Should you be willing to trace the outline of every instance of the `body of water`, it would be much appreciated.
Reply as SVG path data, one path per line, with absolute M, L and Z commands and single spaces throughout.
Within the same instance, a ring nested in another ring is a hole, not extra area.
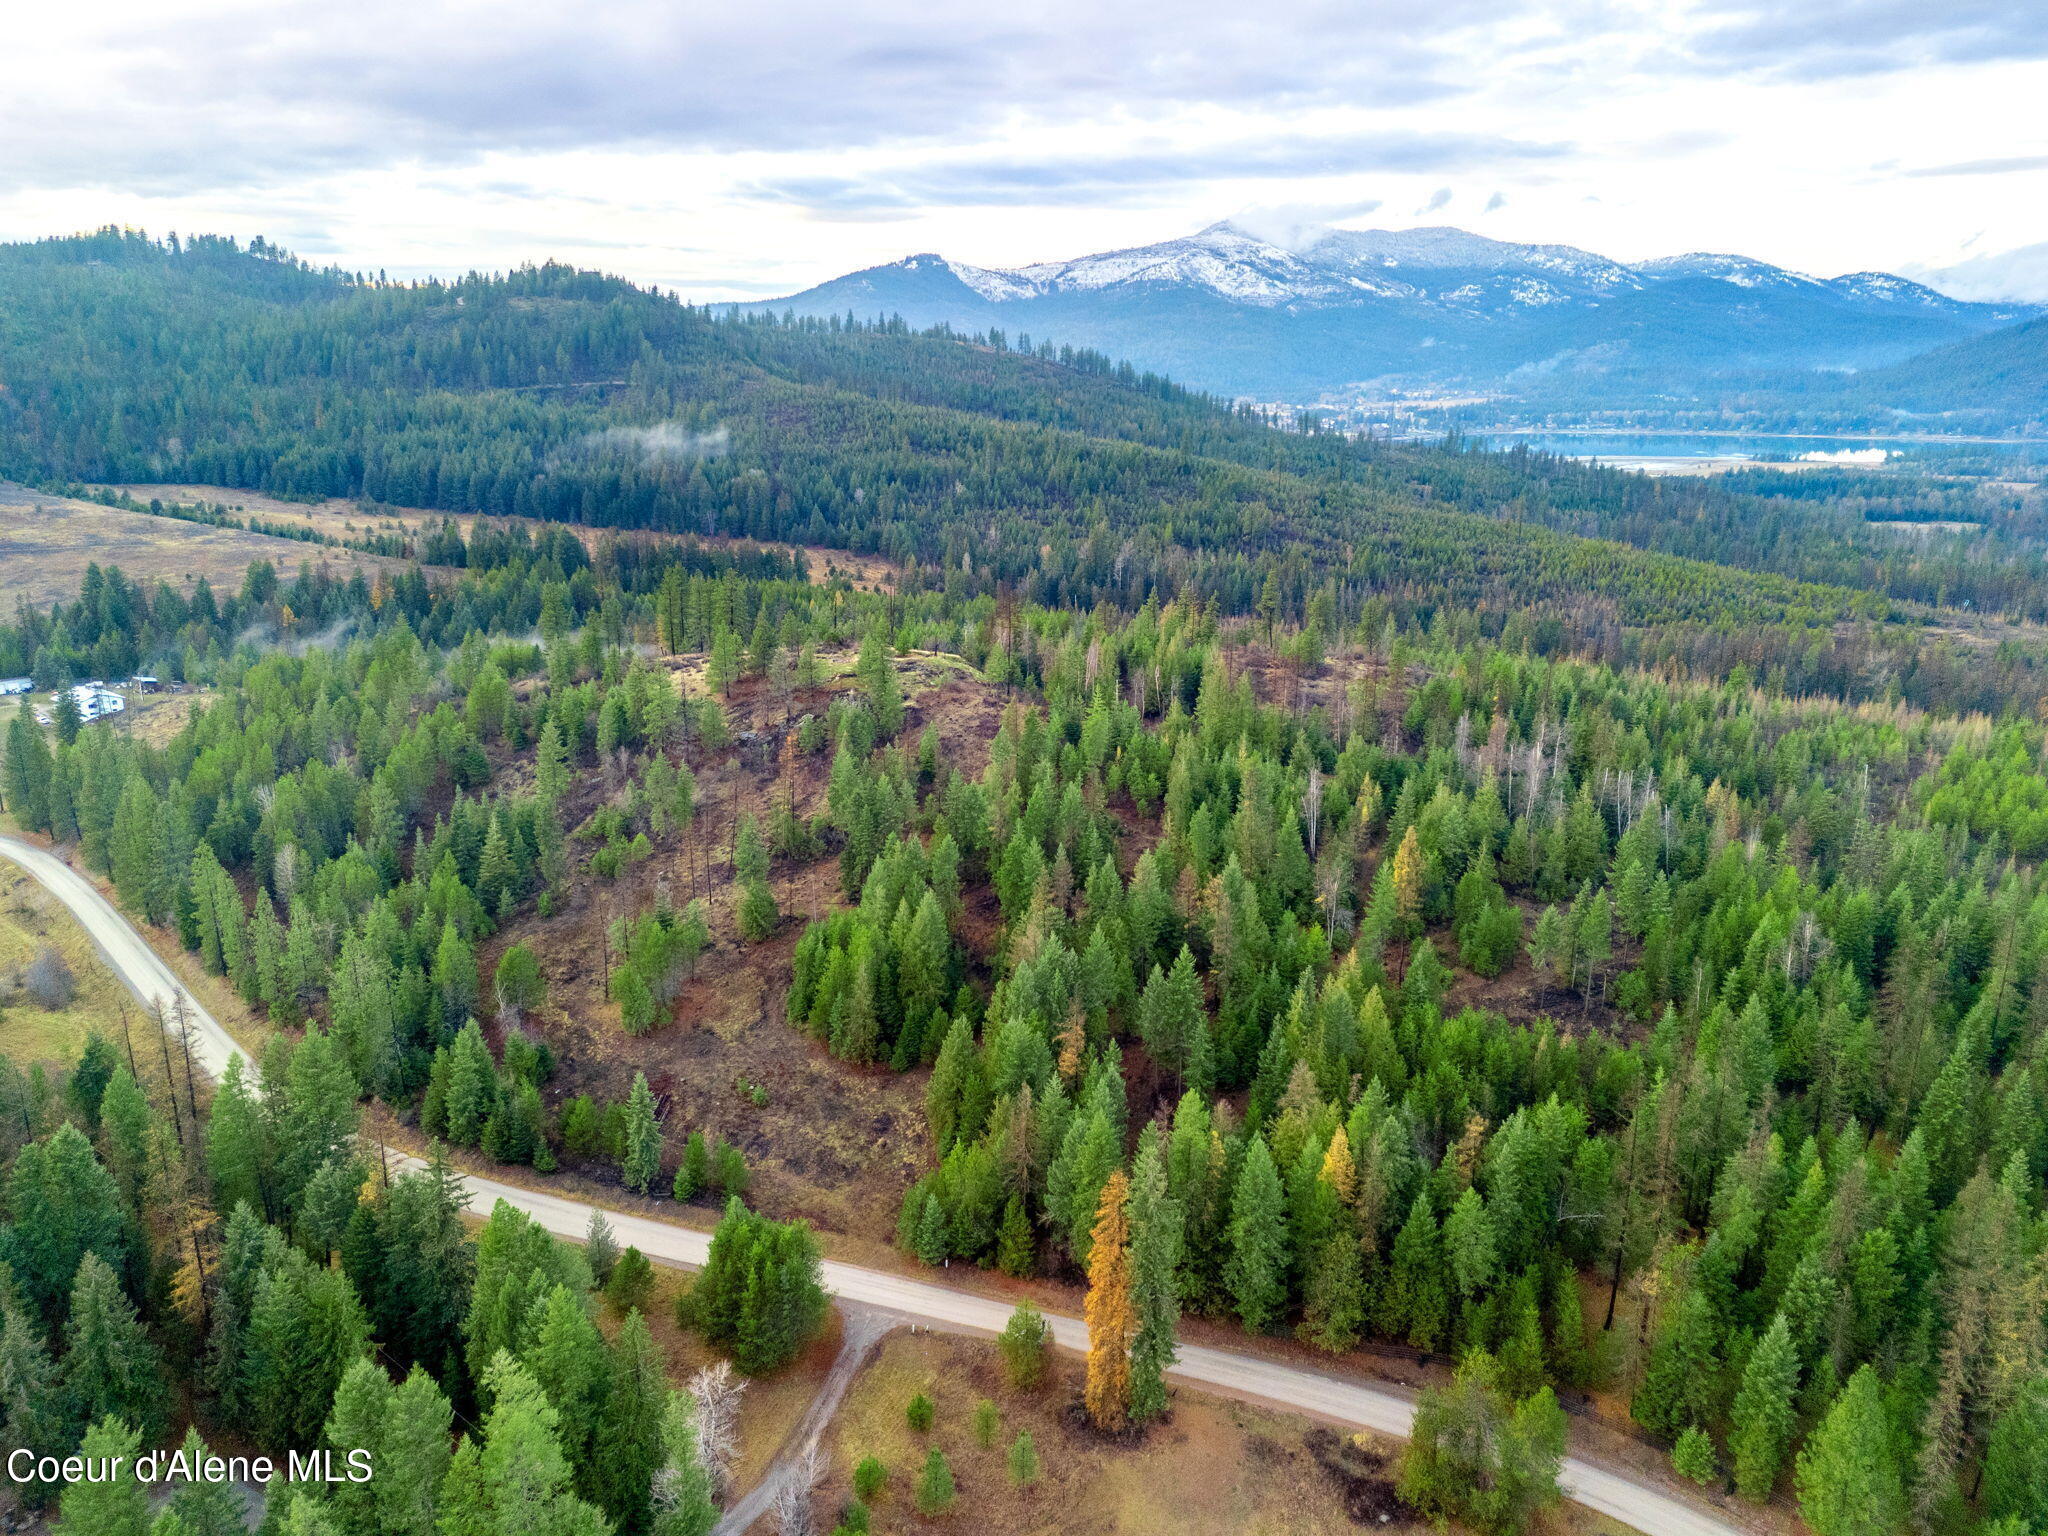
M 2038 442 L 2006 439 L 1955 439 L 1716 432 L 1660 432 L 1529 430 L 1478 432 L 1470 435 L 1486 446 L 1502 450 L 1520 443 L 1551 454 L 1587 459 L 1655 475 L 1701 475 L 1762 466 L 1786 469 L 1850 466 L 1876 468 L 1900 459 L 1920 460 L 1966 448 L 1972 453 L 2003 450 L 2037 455 L 2044 446 Z

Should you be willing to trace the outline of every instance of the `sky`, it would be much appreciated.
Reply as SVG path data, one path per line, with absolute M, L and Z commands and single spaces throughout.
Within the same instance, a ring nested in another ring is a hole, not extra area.
M 744 6 L 629 0 L 588 7 L 514 0 L 99 0 L 15 9 L 0 107 L 0 238 L 28 238 L 106 224 L 267 237 L 318 262 L 416 277 L 556 258 L 708 299 L 765 297 L 925 250 L 984 266 L 1017 266 L 1169 238 L 1235 215 L 1262 229 L 1452 224 L 1502 239 L 1570 243 L 1628 261 L 1692 250 L 1735 251 L 1820 275 L 1882 268 L 1930 278 L 1966 297 L 2048 299 L 2048 5 L 2030 0 L 1301 0 L 1281 5 L 1211 0 L 763 0 Z

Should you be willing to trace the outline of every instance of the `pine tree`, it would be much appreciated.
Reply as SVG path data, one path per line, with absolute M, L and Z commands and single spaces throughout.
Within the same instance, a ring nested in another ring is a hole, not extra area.
M 650 1489 L 653 1512 L 652 1536 L 706 1536 L 718 1520 L 711 1475 L 703 1456 L 697 1407 L 688 1392 L 669 1392 L 662 1419 L 661 1462 Z
M 681 1202 L 694 1201 L 708 1190 L 711 1184 L 711 1159 L 708 1141 L 702 1130 L 692 1130 L 686 1139 L 684 1152 L 672 1185 L 673 1197 Z
M 1705 1422 L 1713 1417 L 1715 1389 L 1719 1375 L 1714 1317 L 1709 1299 L 1698 1286 L 1691 1286 L 1681 1295 L 1660 1326 L 1644 1374 L 1631 1402 L 1632 1417 L 1653 1433 L 1671 1442 L 1690 1424 Z
M 998 1340 L 1008 1380 L 1013 1388 L 1026 1391 L 1035 1389 L 1045 1378 L 1051 1339 L 1050 1329 L 1043 1316 L 1028 1302 L 1023 1302 L 1014 1310 Z
M 570 1486 L 570 1469 L 558 1440 L 559 1417 L 532 1378 L 509 1354 L 498 1354 L 484 1381 L 492 1403 L 485 1420 L 483 1442 L 470 1468 L 463 1465 L 460 1452 L 447 1480 L 456 1486 L 454 1499 L 444 1485 L 442 1530 L 450 1529 L 447 1506 L 453 1502 L 459 1518 L 482 1517 L 486 1531 L 528 1530 L 562 1536 L 602 1536 L 609 1528 L 601 1512 L 575 1496 Z
M 88 1253 L 80 1264 L 70 1298 L 61 1375 L 63 1387 L 76 1415 L 86 1423 L 116 1418 L 153 1443 L 161 1429 L 165 1406 L 163 1359 L 143 1327 L 112 1269 L 95 1253 Z
M 507 1025 L 516 1025 L 525 1013 L 541 1005 L 546 999 L 546 986 L 537 955 L 522 942 L 507 947 L 495 969 L 493 987 L 499 1019 Z
M 660 1354 L 642 1317 L 636 1311 L 628 1314 L 611 1351 L 601 1410 L 596 1419 L 592 1459 L 597 1502 L 622 1530 L 643 1530 L 652 1521 L 651 1493 L 665 1454 L 664 1427 L 669 1395 Z
M 928 1519 L 946 1513 L 956 1500 L 956 1488 L 949 1462 L 941 1450 L 934 1446 L 928 1453 L 915 1493 L 915 1503 L 918 1514 Z
M 29 1452 L 31 1475 L 20 1483 L 22 1499 L 32 1507 L 40 1507 L 56 1490 L 56 1484 L 40 1482 L 32 1476 L 33 1461 L 45 1456 L 60 1456 L 70 1449 L 54 1367 L 40 1327 L 30 1322 L 20 1306 L 0 1296 L 0 1465 L 16 1451 Z
M 92 1253 L 119 1269 L 129 1264 L 130 1236 L 115 1182 L 94 1156 L 91 1146 L 76 1125 L 66 1122 L 43 1139 L 20 1148 L 8 1179 L 8 1213 L 13 1223 L 6 1254 L 25 1301 L 40 1311 L 46 1323 L 53 1325 L 62 1317 L 65 1298 L 71 1293 L 82 1259 Z
M 515 1358 L 526 1350 L 542 1314 L 535 1305 L 560 1285 L 579 1297 L 590 1288 L 589 1270 L 579 1248 L 559 1242 L 524 1213 L 502 1200 L 497 1202 L 475 1243 L 473 1280 L 469 1288 L 467 1314 L 459 1324 L 449 1323 L 443 1340 L 460 1331 L 472 1380 L 478 1384 L 480 1398 L 487 1400 L 491 1368 L 499 1352 Z
M 346 1467 L 348 1455 L 359 1449 L 369 1451 L 374 1459 L 381 1446 L 385 1419 L 389 1410 L 394 1387 L 382 1366 L 365 1357 L 350 1364 L 335 1392 L 322 1434 L 323 1445 L 334 1454 L 337 1464 Z M 379 1528 L 374 1484 L 344 1482 L 333 1485 L 328 1494 L 329 1516 L 339 1536 L 377 1536 Z
M 602 1210 L 593 1207 L 587 1227 L 584 1243 L 585 1258 L 595 1282 L 601 1287 L 609 1277 L 619 1255 L 619 1249 L 611 1227 Z
M 107 1464 L 113 1458 L 121 1458 L 113 1475 L 100 1481 L 82 1480 L 70 1484 L 62 1496 L 60 1517 L 54 1528 L 56 1536 L 147 1536 L 151 1522 L 148 1495 L 134 1472 L 137 1454 L 146 1439 L 115 1417 L 110 1415 L 93 1423 L 86 1431 L 78 1455 Z
M 1418 1402 L 1409 1444 L 1401 1459 L 1397 1486 L 1403 1500 L 1437 1520 L 1459 1520 L 1493 1536 L 1521 1531 L 1534 1512 L 1560 1499 L 1558 1480 L 1566 1438 L 1566 1418 L 1547 1387 L 1512 1407 L 1498 1386 L 1492 1358 L 1477 1350 L 1466 1358 L 1449 1387 L 1426 1389 Z
M 1013 1193 L 1006 1202 L 998 1234 L 996 1265 L 999 1271 L 1014 1278 L 1020 1278 L 1030 1274 L 1035 1264 L 1035 1238 L 1023 1197 Z
M 1287 1299 L 1288 1246 L 1285 1203 L 1277 1170 L 1263 1138 L 1251 1139 L 1233 1192 L 1226 1241 L 1228 1255 L 1223 1276 L 1237 1314 L 1248 1332 L 1269 1332 L 1281 1319 Z
M 1128 1205 L 1129 1181 L 1120 1170 L 1112 1174 L 1104 1185 L 1090 1244 L 1089 1289 L 1084 1310 L 1089 1340 L 1084 1398 L 1090 1417 L 1099 1430 L 1111 1431 L 1123 1428 L 1131 1409 L 1131 1345 L 1140 1325 L 1133 1308 L 1133 1282 Z
M 1493 1288 L 1498 1272 L 1498 1263 L 1491 1218 L 1477 1189 L 1468 1187 L 1458 1198 L 1443 1226 L 1443 1239 L 1452 1275 L 1462 1300 L 1468 1307 Z
M 2048 1379 L 2038 1379 L 2027 1388 L 2016 1403 L 1997 1418 L 1987 1436 L 1980 1496 L 1986 1518 L 2018 1520 L 2030 1529 L 2048 1526 Z
M 1176 1336 L 1180 1312 L 1179 1275 L 1184 1237 L 1184 1219 L 1181 1204 L 1168 1193 L 1168 1182 L 1156 1124 L 1148 1124 L 1141 1136 L 1129 1183 L 1131 1301 L 1137 1324 L 1130 1351 L 1130 1415 L 1139 1422 L 1160 1416 L 1167 1408 L 1166 1373 L 1177 1357 Z
M 1797 1457 L 1796 1480 L 1802 1516 L 1818 1536 L 1893 1536 L 1904 1520 L 1906 1499 L 1880 1379 L 1867 1363 L 1856 1371 Z
M 374 1492 L 378 1536 L 434 1536 L 439 1492 L 449 1470 L 452 1406 L 434 1378 L 416 1364 L 404 1382 L 396 1387 L 387 1402 L 377 1446 L 376 1475 L 370 1486 Z
M 875 719 L 878 736 L 884 741 L 893 739 L 901 729 L 905 715 L 901 691 L 883 629 L 878 625 L 869 629 L 863 639 L 855 671 L 869 708 Z
M 772 892 L 764 880 L 754 880 L 746 883 L 736 919 L 741 935 L 750 942 L 759 942 L 771 937 L 781 920 L 781 914 Z
M 1427 1187 L 1419 1189 L 1393 1246 L 1384 1300 L 1388 1331 L 1399 1330 L 1417 1349 L 1432 1350 L 1445 1340 L 1448 1320 L 1448 1298 L 1444 1283 L 1444 1262 L 1439 1230 L 1430 1202 Z
M 613 1267 L 612 1273 L 604 1288 L 605 1299 L 615 1312 L 621 1314 L 643 1309 L 652 1291 L 654 1278 L 651 1263 L 636 1247 L 629 1245 Z
M 476 1007 L 478 996 L 477 966 L 473 949 L 458 930 L 453 920 L 445 921 L 435 952 L 430 977 L 434 992 L 439 1001 L 442 1022 L 448 1030 L 457 1028 Z
M 730 1200 L 712 1242 L 707 1262 L 689 1299 L 695 1324 L 708 1339 L 731 1353 L 734 1364 L 749 1375 L 771 1373 L 799 1353 L 823 1326 L 828 1306 L 822 1283 L 817 1243 L 806 1223 L 776 1223 L 749 1210 L 736 1197 Z
M 1799 1381 L 1799 1359 L 1784 1313 L 1778 1313 L 1751 1355 L 1734 1402 L 1730 1443 L 1737 1489 L 1745 1497 L 1761 1503 L 1769 1499 L 1797 1423 L 1793 1399 Z
M 1698 1426 L 1690 1426 L 1679 1436 L 1672 1453 L 1673 1467 L 1679 1474 L 1704 1487 L 1712 1484 L 1720 1477 L 1720 1464 L 1711 1435 Z
M 346 1275 L 313 1265 L 300 1250 L 286 1250 L 257 1280 L 249 1308 L 243 1369 L 252 1420 L 270 1446 L 297 1450 L 316 1443 L 329 1405 L 349 1366 L 362 1356 L 370 1344 L 368 1322 Z
M 1139 1034 L 1158 1063 L 1186 1088 L 1207 1089 L 1212 1071 L 1210 1033 L 1191 951 L 1184 944 L 1169 974 L 1155 966 L 1139 1001 Z
M 1009 1449 L 1006 1458 L 1007 1471 L 1012 1483 L 1019 1487 L 1028 1487 L 1036 1482 L 1041 1472 L 1033 1435 L 1027 1430 L 1019 1433 Z
M 1311 1261 L 1306 1282 L 1303 1322 L 1300 1331 L 1302 1338 L 1332 1353 L 1341 1353 L 1356 1344 L 1364 1331 L 1364 1280 L 1362 1256 L 1358 1238 L 1347 1221 L 1330 1230 Z
M 662 1148 L 661 1133 L 655 1115 L 654 1099 L 644 1073 L 636 1072 L 625 1106 L 625 1150 L 621 1163 L 624 1182 L 628 1189 L 643 1195 L 648 1192 L 659 1172 Z
M 606 1389 L 610 1363 L 604 1339 L 591 1317 L 585 1299 L 559 1284 L 537 1303 L 538 1321 L 531 1329 L 531 1339 L 519 1359 L 560 1416 L 559 1442 L 574 1472 L 578 1495 L 599 1503 L 594 1455 L 599 1416 L 607 1400 Z

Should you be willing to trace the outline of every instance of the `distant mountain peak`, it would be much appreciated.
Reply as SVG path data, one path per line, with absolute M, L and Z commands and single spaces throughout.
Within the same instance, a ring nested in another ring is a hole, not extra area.
M 1733 253 L 1693 252 L 1636 263 L 1634 270 L 1655 280 L 1663 280 L 1698 277 L 1719 280 L 1741 288 L 1793 287 L 1818 284 L 1816 279 L 1757 259 Z
M 1952 301 L 1903 278 L 1876 271 L 1823 280 L 1736 253 L 1699 251 L 1629 265 L 1572 245 L 1510 242 L 1447 225 L 1401 229 L 1281 228 L 1249 215 L 1219 220 L 1175 238 L 1009 269 L 974 266 L 925 251 L 757 307 L 823 314 L 900 315 L 914 324 L 1013 329 L 1043 339 L 1092 347 L 1202 386 L 1264 399 L 1313 400 L 1360 388 L 1519 387 L 1524 377 L 1681 379 L 1731 370 L 1877 368 L 2010 319 L 2005 311 Z

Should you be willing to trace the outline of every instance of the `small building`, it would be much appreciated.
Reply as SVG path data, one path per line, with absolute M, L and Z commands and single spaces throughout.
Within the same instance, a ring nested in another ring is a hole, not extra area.
M 154 694 L 159 691 L 160 683 L 156 676 L 137 674 L 129 679 L 128 686 L 141 694 Z
M 21 696 L 33 692 L 33 679 L 29 677 L 16 677 L 0 678 L 0 697 Z
M 96 681 L 75 685 L 68 691 L 82 720 L 89 721 L 125 711 L 125 699 Z

